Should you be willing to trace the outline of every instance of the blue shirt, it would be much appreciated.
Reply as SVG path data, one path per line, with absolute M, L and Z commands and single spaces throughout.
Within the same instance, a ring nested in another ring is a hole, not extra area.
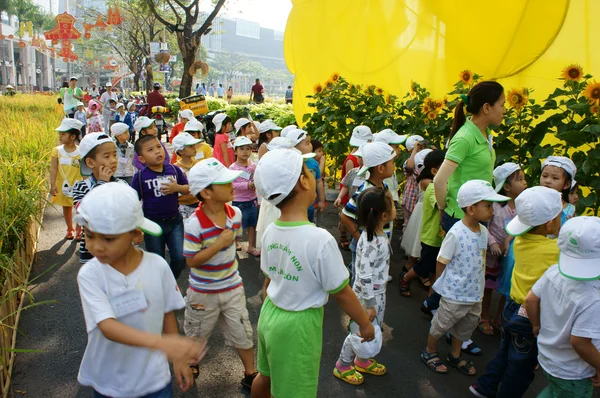
M 221 97 L 224 95 L 224 88 L 222 87 L 218 87 L 217 90 L 218 96 Z
M 174 193 L 166 195 L 161 192 L 161 183 L 172 177 L 179 185 L 188 185 L 188 181 L 185 175 L 178 166 L 170 165 L 163 165 L 163 172 L 156 172 L 146 167 L 134 175 L 131 185 L 137 192 L 139 197 L 142 201 L 144 216 L 150 219 L 168 218 L 177 216 L 179 207 L 178 202 L 178 194 Z
M 321 174 L 319 164 L 314 158 L 310 158 L 305 161 L 306 165 L 315 178 L 317 182 L 321 179 Z M 310 209 L 314 208 L 314 204 L 309 207 L 309 209 Z

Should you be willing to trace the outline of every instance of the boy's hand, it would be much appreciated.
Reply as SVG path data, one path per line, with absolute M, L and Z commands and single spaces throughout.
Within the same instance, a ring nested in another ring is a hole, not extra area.
M 165 353 L 170 361 L 174 363 L 191 364 L 197 363 L 202 359 L 206 352 L 206 341 L 200 341 L 187 337 L 171 334 L 166 334 L 161 337 L 157 345 L 157 348 Z
M 494 256 L 500 256 L 502 253 L 502 251 L 497 243 L 495 243 L 490 246 L 490 253 Z
M 319 201 L 318 204 L 318 208 L 320 212 L 324 212 L 327 206 L 326 202 L 324 201 Z
M 342 206 L 342 201 L 340 197 L 338 197 L 334 202 L 334 206 L 337 208 L 341 208 Z
M 372 324 L 368 322 L 368 324 L 363 327 L 364 326 L 359 326 L 359 336 L 363 338 L 361 342 L 366 342 L 374 340 L 375 337 L 374 332 L 374 328 Z
M 174 374 L 175 378 L 178 384 L 181 391 L 185 393 L 193 384 L 193 374 L 192 370 L 188 364 L 180 362 L 176 362 L 173 364 Z
M 375 308 L 367 308 L 366 311 L 366 313 L 368 317 L 370 322 L 374 322 L 373 321 L 376 317 L 377 314 Z
M 114 173 L 109 167 L 101 165 L 99 169 L 99 178 L 97 179 L 107 182 L 109 182 Z
M 600 387 L 600 377 L 597 371 L 596 373 L 592 378 L 591 376 L 591 380 L 592 382 L 594 387 Z
M 55 184 L 52 184 L 50 188 L 50 193 L 52 196 L 56 196 L 58 194 L 58 190 Z
M 220 246 L 217 246 L 223 249 L 230 246 L 234 241 L 234 236 L 233 232 L 229 229 L 226 229 L 220 234 L 215 243 L 216 244 Z
M 507 236 L 503 242 L 501 248 L 503 256 L 506 257 L 510 248 L 510 244 L 512 241 L 513 237 L 509 236 Z
M 181 186 L 179 185 L 175 182 L 171 180 L 170 182 L 165 182 L 161 183 L 161 192 L 165 195 L 176 193 L 177 193 L 181 190 Z

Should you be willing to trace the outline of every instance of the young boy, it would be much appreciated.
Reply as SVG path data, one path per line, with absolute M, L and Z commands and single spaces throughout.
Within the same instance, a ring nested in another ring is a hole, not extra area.
M 161 227 L 144 217 L 135 191 L 123 183 L 107 183 L 95 189 L 81 201 L 76 218 L 77 222 L 85 227 L 89 249 L 96 257 L 80 268 L 77 278 L 88 336 L 88 342 L 81 364 L 78 377 L 78 383 L 94 388 L 94 396 L 129 397 L 171 397 L 173 393 L 168 361 L 173 362 L 175 377 L 184 392 L 194 383 L 189 364 L 198 362 L 203 354 L 205 344 L 179 336 L 174 310 L 182 309 L 186 304 L 164 259 L 136 248 L 132 243 L 141 239 L 142 229 L 146 234 L 161 235 Z
M 400 152 L 400 145 L 405 143 L 407 139 L 407 135 L 399 135 L 390 129 L 385 129 L 373 135 L 373 142 L 382 142 L 387 144 L 395 150 L 397 156 Z M 388 186 L 393 199 L 396 205 L 399 201 L 398 186 L 398 181 L 396 175 L 395 169 L 393 175 L 389 178 L 384 181 Z M 417 190 L 418 192 L 418 185 Z
M 115 176 L 130 185 L 136 170 L 133 164 L 134 152 L 134 145 L 129 140 L 129 128 L 127 124 L 118 122 L 111 126 L 111 134 L 117 147 L 118 163 L 117 171 L 115 172 Z
M 185 227 L 184 253 L 190 272 L 184 327 L 186 335 L 192 337 L 200 337 L 207 340 L 219 321 L 226 344 L 236 349 L 244 367 L 244 376 L 240 384 L 249 389 L 257 373 L 254 364 L 253 338 L 251 325 L 249 320 L 243 284 L 238 271 L 235 238 L 241 236 L 242 213 L 239 209 L 228 205 L 234 198 L 233 182 L 243 172 L 229 170 L 213 157 L 201 161 L 192 168 L 189 174 L 190 190 L 201 202 L 194 214 L 186 220 Z
M 88 133 L 82 140 L 79 146 L 79 150 L 81 158 L 80 169 L 81 167 L 81 175 L 88 178 L 77 182 L 73 187 L 73 201 L 75 209 L 77 209 L 84 196 L 97 186 L 112 181 L 116 181 L 114 175 L 118 167 L 117 149 L 113 140 L 103 133 Z M 86 248 L 85 235 L 85 229 L 83 229 L 79 250 L 80 256 L 79 263 L 85 263 L 94 257 Z
M 74 119 L 79 120 L 82 124 L 81 133 L 79 137 L 80 140 L 84 137 L 86 133 L 87 115 L 86 111 L 85 111 L 83 102 L 77 102 L 77 110 L 74 115 Z
M 600 329 L 597 325 L 600 318 L 600 219 L 596 217 L 576 217 L 562 226 L 558 240 L 558 246 L 560 250 L 559 264 L 551 266 L 534 285 L 526 298 L 526 310 L 536 336 L 539 353 L 538 360 L 549 383 L 547 388 L 538 396 L 592 398 L 593 386 L 598 384 L 600 367 Z
M 156 137 L 158 136 L 158 129 L 155 124 L 155 120 L 149 118 L 145 116 L 140 116 L 136 121 L 134 125 L 135 130 L 139 137 L 137 138 L 141 138 L 142 136 L 149 135 Z M 138 158 L 137 152 L 134 156 L 134 160 L 133 163 L 137 170 L 143 170 L 145 166 Z M 171 164 L 169 157 L 165 156 L 164 164 L 167 166 Z M 161 142 L 164 151 L 168 156 L 168 151 L 165 145 Z
M 174 155 L 177 154 L 179 159 L 175 165 L 181 169 L 187 177 L 192 167 L 198 162 L 196 159 L 196 146 L 203 140 L 192 137 L 189 133 L 183 132 L 173 138 L 172 143 L 174 151 Z M 179 196 L 179 211 L 182 216 L 184 221 L 191 216 L 198 206 L 199 201 L 195 196 L 190 193 L 188 194 Z
M 475 375 L 473 363 L 462 358 L 460 354 L 463 341 L 469 340 L 473 331 L 477 327 L 481 310 L 485 282 L 484 275 L 488 231 L 480 222 L 489 222 L 493 215 L 493 202 L 501 202 L 510 200 L 510 198 L 497 194 L 491 185 L 485 180 L 471 180 L 461 186 L 457 196 L 459 206 L 465 213 L 464 218 L 449 230 L 442 244 L 437 260 L 437 273 L 439 277 L 432 288 L 442 296 L 439 308 L 432 320 L 426 348 L 421 355 L 421 360 L 430 369 L 436 373 L 447 373 L 447 366 L 443 364 L 437 353 L 437 344 L 439 339 L 450 331 L 452 337 L 451 350 L 446 363 L 467 375 Z
M 562 204 L 561 194 L 554 189 L 538 186 L 523 191 L 515 200 L 516 217 L 507 224 L 506 229 L 509 235 L 516 236 L 513 249 L 515 261 L 511 282 L 510 297 L 507 301 L 502 316 L 500 349 L 496 356 L 487 366 L 485 374 L 477 379 L 469 389 L 476 397 L 522 397 L 535 377 L 534 371 L 538 361 L 536 341 L 525 307 L 525 297 L 535 283 L 551 265 L 556 264 L 559 258 L 559 250 L 555 239 L 548 238 L 549 235 L 558 236 L 561 224 Z
M 111 98 L 109 101 L 109 112 L 108 114 L 110 123 L 109 127 L 116 122 L 115 121 L 118 110 L 117 107 L 117 102 L 116 100 Z
M 265 154 L 257 166 L 255 178 L 258 193 L 281 210 L 281 217 L 268 227 L 263 237 L 261 260 L 261 269 L 266 276 L 263 292 L 265 298 L 258 324 L 258 368 L 260 373 L 253 384 L 253 397 L 316 397 L 322 346 L 323 307 L 327 302 L 329 294 L 333 295 L 339 306 L 360 326 L 360 334 L 366 342 L 374 339 L 374 330 L 365 312 L 348 283 L 348 273 L 334 237 L 328 232 L 310 223 L 305 210 L 315 199 L 316 180 L 303 161 L 305 156 L 293 150 L 275 149 Z
M 169 164 L 165 166 L 164 161 L 167 155 L 160 141 L 154 135 L 144 135 L 135 142 L 135 150 L 139 159 L 146 167 L 134 175 L 131 185 L 138 193 L 139 198 L 142 202 L 144 215 L 162 227 L 163 234 L 157 237 L 145 234 L 144 238 L 146 249 L 150 252 L 158 254 L 165 258 L 165 245 L 169 248 L 170 266 L 176 279 L 185 267 L 185 260 L 183 254 L 183 219 L 179 212 L 178 199 L 178 194 L 184 195 L 189 193 L 188 181 L 184 173 L 177 167 Z

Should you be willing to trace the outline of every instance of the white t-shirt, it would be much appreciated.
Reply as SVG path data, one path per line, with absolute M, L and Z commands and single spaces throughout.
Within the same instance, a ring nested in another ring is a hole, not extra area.
M 277 220 L 265 230 L 262 238 L 261 269 L 271 281 L 267 289 L 267 293 L 272 302 L 278 307 L 290 311 L 301 311 L 311 308 L 320 308 L 326 304 L 330 293 L 334 294 L 347 285 L 349 274 L 334 237 L 327 231 L 307 222 L 282 222 Z
M 600 280 L 590 281 L 577 281 L 569 279 L 560 274 L 558 265 L 552 265 L 532 287 L 532 292 L 541 299 L 540 308 L 541 327 L 537 340 L 539 354 L 538 359 L 543 369 L 554 377 L 570 380 L 580 380 L 595 376 L 596 370 L 592 367 L 579 356 L 570 343 L 570 335 L 591 339 L 596 348 L 600 349 Z
M 162 334 L 164 314 L 184 308 L 185 303 L 171 271 L 163 258 L 155 254 L 143 252 L 143 258 L 138 267 L 127 276 L 94 258 L 83 265 L 78 274 L 78 282 L 88 337 L 88 342 L 79 371 L 78 382 L 85 386 L 90 386 L 103 395 L 127 398 L 143 396 L 164 388 L 171 380 L 168 360 L 163 352 L 125 345 L 108 340 L 97 326 L 101 321 L 112 318 L 128 326 L 154 334 Z M 117 318 L 115 314 L 115 305 L 126 292 L 142 291 L 148 305 L 147 309 Z
M 480 232 L 476 233 L 470 230 L 461 220 L 455 224 L 448 232 L 441 246 L 437 261 L 447 264 L 443 272 L 433 285 L 433 289 L 446 299 L 456 303 L 474 303 L 482 301 L 485 281 L 485 263 L 488 235 L 487 228 L 480 224 Z

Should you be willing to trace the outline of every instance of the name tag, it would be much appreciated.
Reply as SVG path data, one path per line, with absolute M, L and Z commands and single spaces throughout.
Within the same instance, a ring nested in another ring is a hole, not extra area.
M 69 157 L 60 157 L 59 162 L 63 165 L 72 165 L 72 159 Z
M 204 158 L 204 156 L 203 152 L 198 152 L 195 157 L 195 159 L 200 160 Z
M 358 177 L 353 180 L 352 186 L 357 187 L 359 187 L 363 185 L 365 181 L 365 179 L 359 178 Z
M 128 160 L 127 158 L 123 157 L 119 157 L 118 160 L 119 163 L 123 164 L 127 164 Z
M 478 239 L 478 248 L 481 250 L 486 250 L 487 248 L 487 240 L 483 234 L 481 234 Z
M 250 180 L 252 177 L 252 175 L 250 173 L 246 172 L 242 172 L 240 175 L 241 178 L 246 180 Z
M 117 319 L 127 316 L 134 313 L 146 310 L 148 308 L 148 304 L 143 291 L 139 290 L 133 290 L 125 293 L 110 300 L 113 310 Z

